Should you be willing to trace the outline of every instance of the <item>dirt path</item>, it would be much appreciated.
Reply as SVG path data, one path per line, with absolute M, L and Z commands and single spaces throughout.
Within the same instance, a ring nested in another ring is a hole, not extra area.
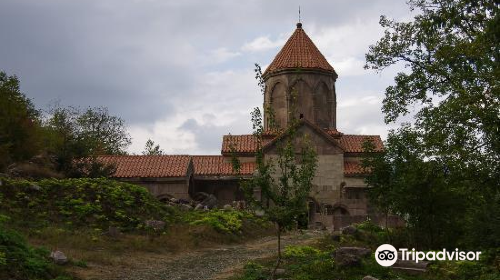
M 243 266 L 247 261 L 266 257 L 276 253 L 276 237 L 266 237 L 261 239 L 244 244 L 208 249 L 176 255 L 159 255 L 139 268 L 122 268 L 112 271 L 103 271 L 103 274 L 89 279 L 124 280 L 197 280 L 222 279 L 232 275 L 233 271 Z M 306 244 L 311 242 L 322 236 L 322 232 L 307 231 L 301 234 L 297 233 L 289 234 L 283 238 L 283 246 L 294 244 Z

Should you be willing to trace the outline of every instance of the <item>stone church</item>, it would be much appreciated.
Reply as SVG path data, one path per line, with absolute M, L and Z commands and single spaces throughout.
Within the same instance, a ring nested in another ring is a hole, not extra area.
M 363 144 L 367 139 L 373 142 L 377 151 L 382 151 L 383 144 L 379 135 L 357 135 L 345 134 L 337 130 L 337 94 L 335 85 L 338 75 L 302 28 L 302 24 L 298 23 L 294 32 L 262 75 L 265 82 L 264 107 L 270 106 L 273 110 L 275 122 L 282 127 L 286 127 L 292 113 L 300 120 L 299 133 L 308 135 L 318 155 L 318 166 L 308 204 L 310 225 L 335 228 L 370 218 L 381 225 L 396 225 L 399 220 L 395 217 L 380 215 L 371 207 L 366 194 L 367 188 L 360 162 L 363 155 Z M 239 180 L 232 168 L 231 161 L 234 151 L 242 163 L 241 171 L 243 178 L 250 178 L 256 169 L 255 158 L 257 143 L 252 133 L 245 135 L 223 135 L 220 155 L 173 155 L 151 156 L 134 155 L 130 156 L 103 156 L 99 158 L 104 162 L 116 164 L 117 170 L 113 177 L 117 179 L 143 185 L 153 194 L 161 199 L 173 197 L 177 198 L 190 199 L 199 191 L 215 195 L 220 206 L 244 199 L 238 185 Z M 279 135 L 270 133 L 266 137 L 263 149 L 266 157 L 272 157 L 275 152 L 274 146 Z M 265 129 L 268 125 L 269 117 L 264 115 Z M 292 99 L 292 89 L 297 95 Z M 295 110 L 291 111 L 292 105 Z

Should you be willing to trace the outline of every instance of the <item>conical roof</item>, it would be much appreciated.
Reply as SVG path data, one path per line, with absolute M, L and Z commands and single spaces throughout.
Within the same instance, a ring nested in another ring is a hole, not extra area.
M 298 68 L 305 69 L 314 69 L 333 72 L 335 71 L 302 28 L 302 24 L 298 23 L 296 29 L 292 35 L 287 41 L 284 46 L 268 67 L 264 73 L 264 75 L 277 71 L 287 69 L 294 69 Z

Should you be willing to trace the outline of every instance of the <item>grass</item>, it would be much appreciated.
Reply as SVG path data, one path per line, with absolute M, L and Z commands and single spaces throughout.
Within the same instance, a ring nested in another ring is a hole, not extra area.
M 57 249 L 65 253 L 70 260 L 67 269 L 87 273 L 95 267 L 132 266 L 139 260 L 153 259 L 158 254 L 173 254 L 188 250 L 230 243 L 240 242 L 270 234 L 271 224 L 245 211 L 227 210 L 195 211 L 182 211 L 176 207 L 165 205 L 150 195 L 144 187 L 105 179 L 55 179 L 34 181 L 0 178 L 0 224 L 19 233 L 32 245 L 47 248 L 41 251 L 39 256 L 46 259 L 49 251 Z M 155 231 L 145 226 L 145 222 L 150 219 L 163 221 L 167 223 L 164 229 Z M 9 270 L 7 264 L 12 258 L 0 250 L 0 275 Z M 117 229 L 119 233 L 108 234 L 109 227 Z M 27 276 L 21 279 L 46 279 Z
M 370 275 L 378 279 L 391 280 L 401 279 L 410 280 L 500 280 L 500 248 L 483 251 L 484 256 L 479 262 L 456 261 L 436 262 L 432 263 L 425 274 L 412 276 L 393 271 L 377 264 L 373 255 L 363 259 L 359 266 L 342 267 L 337 265 L 332 256 L 335 248 L 346 246 L 359 246 L 371 248 L 373 253 L 377 246 L 388 241 L 387 232 L 368 223 L 357 225 L 358 231 L 355 235 L 342 235 L 340 241 L 334 241 L 329 235 L 310 246 L 289 246 L 285 248 L 281 268 L 285 268 L 285 275 L 279 275 L 279 278 L 295 280 L 326 280 L 330 279 L 359 280 L 365 276 Z M 245 265 L 244 269 L 230 279 L 235 280 L 260 280 L 269 279 L 276 260 L 274 257 L 249 262 Z M 397 232 L 392 232 L 391 238 L 397 237 Z

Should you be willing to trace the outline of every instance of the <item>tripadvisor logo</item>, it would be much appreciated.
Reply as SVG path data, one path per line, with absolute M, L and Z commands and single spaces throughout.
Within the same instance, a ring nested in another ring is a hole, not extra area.
M 399 255 L 397 249 L 389 244 L 383 244 L 378 247 L 375 253 L 375 258 L 377 262 L 382 266 L 388 267 L 394 265 L 398 259 L 398 254 L 402 261 L 415 261 L 417 264 L 419 261 L 450 260 L 462 261 L 466 260 L 471 261 L 475 261 L 479 260 L 480 252 L 473 252 L 471 251 L 467 252 L 456 249 L 453 251 L 448 251 L 444 249 L 440 251 L 428 251 L 430 252 L 416 251 L 415 249 L 409 250 L 405 248 L 399 248 Z

